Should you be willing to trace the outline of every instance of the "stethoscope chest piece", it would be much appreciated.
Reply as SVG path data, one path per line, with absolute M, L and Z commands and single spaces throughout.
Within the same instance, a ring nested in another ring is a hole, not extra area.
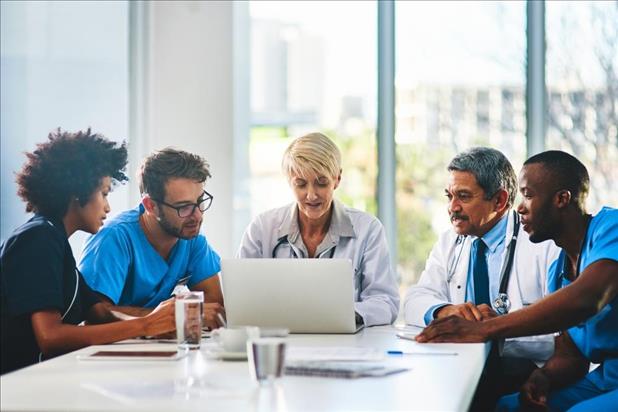
M 500 315 L 504 315 L 508 313 L 511 307 L 511 303 L 506 293 L 499 293 L 498 297 L 493 301 L 493 306 L 496 312 Z

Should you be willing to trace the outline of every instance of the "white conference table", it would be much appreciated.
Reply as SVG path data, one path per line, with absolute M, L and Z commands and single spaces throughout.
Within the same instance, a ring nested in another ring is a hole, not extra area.
M 392 326 L 367 328 L 355 335 L 291 335 L 286 339 L 288 347 L 299 346 L 371 347 L 381 350 L 424 351 L 437 350 L 458 352 L 457 356 L 388 355 L 382 364 L 410 368 L 409 371 L 384 377 L 349 379 L 317 377 L 283 376 L 271 386 L 261 387 L 251 380 L 247 361 L 223 361 L 209 358 L 207 350 L 214 345 L 206 338 L 201 350 L 193 351 L 185 358 L 174 361 L 161 361 L 109 360 L 91 361 L 77 360 L 77 354 L 86 354 L 103 349 L 175 350 L 176 344 L 138 341 L 134 340 L 112 345 L 88 347 L 0 377 L 1 411 L 140 411 L 332 411 L 349 410 L 380 411 L 406 410 L 467 411 L 481 374 L 489 348 L 489 344 L 418 344 L 412 341 L 398 339 L 395 334 L 399 330 Z

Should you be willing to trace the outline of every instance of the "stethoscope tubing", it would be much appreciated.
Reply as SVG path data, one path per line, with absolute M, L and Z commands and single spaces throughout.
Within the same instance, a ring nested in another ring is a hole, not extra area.
M 299 257 L 291 244 L 289 243 L 287 235 L 285 235 L 279 239 L 277 244 L 275 246 L 272 251 L 272 258 L 276 258 L 277 252 L 279 248 L 283 245 L 287 244 L 291 251 L 293 255 L 293 258 L 297 258 L 298 259 Z M 335 253 L 336 245 L 335 246 L 328 250 L 330 250 L 329 258 L 333 259 Z M 321 258 L 326 251 L 319 256 L 317 257 Z
M 511 306 L 506 292 L 511 274 L 518 234 L 520 226 L 520 219 L 517 212 L 513 211 L 514 222 L 512 239 L 507 248 L 506 252 L 505 261 L 503 261 L 502 272 L 500 278 L 500 284 L 498 294 L 499 298 L 492 302 L 492 306 L 496 309 Z M 447 271 L 447 283 L 450 283 L 455 274 L 464 247 L 463 247 L 467 237 L 466 235 L 458 235 L 453 246 L 455 252 L 459 246 L 459 250 L 454 260 L 454 264 L 448 266 L 451 268 Z M 499 299 L 501 303 L 501 305 L 496 304 Z M 500 309 L 500 311 L 504 311 L 504 309 Z

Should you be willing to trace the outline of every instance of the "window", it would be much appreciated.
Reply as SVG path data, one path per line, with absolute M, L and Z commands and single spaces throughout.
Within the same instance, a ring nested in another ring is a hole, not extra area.
M 396 111 L 398 239 L 399 272 L 402 277 L 402 291 L 410 284 L 416 283 L 438 234 L 449 227 L 443 190 L 447 178 L 446 165 L 455 154 L 473 146 L 490 146 L 501 150 L 518 170 L 525 156 L 525 2 L 397 2 L 396 7 Z
M 546 2 L 546 32 L 547 46 L 546 71 L 549 100 L 548 105 L 548 128 L 546 142 L 547 149 L 559 149 L 571 153 L 583 162 L 588 169 L 591 180 L 588 208 L 594 213 L 604 205 L 617 206 L 618 199 L 618 79 L 618 3 L 612 2 L 583 1 L 579 2 Z
M 1 4 L 1 101 L 2 111 L 1 134 L 1 192 L 2 201 L 1 216 L 1 236 L 3 240 L 26 219 L 25 205 L 16 195 L 14 173 L 20 169 L 25 160 L 24 151 L 32 151 L 37 143 L 44 141 L 51 130 L 60 127 L 66 130 L 73 131 L 89 127 L 113 140 L 126 140 L 128 128 L 128 6 L 126 2 L 3 2 Z M 127 207 L 127 197 L 115 193 L 110 199 L 112 209 L 116 213 Z
M 376 2 L 279 2 L 257 1 L 250 3 L 251 33 L 251 60 L 250 75 L 251 87 L 250 186 L 252 215 L 292 202 L 293 198 L 280 168 L 283 152 L 293 138 L 309 132 L 321 131 L 336 141 L 343 154 L 343 178 L 335 196 L 350 206 L 375 213 L 375 183 L 377 174 L 375 132 L 376 104 Z

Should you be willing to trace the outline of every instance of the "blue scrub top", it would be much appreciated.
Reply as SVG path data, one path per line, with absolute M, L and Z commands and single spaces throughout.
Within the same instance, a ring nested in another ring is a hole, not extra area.
M 220 257 L 210 246 L 205 237 L 201 234 L 191 239 L 178 239 L 167 260 L 163 259 L 148 241 L 139 223 L 139 217 L 144 211 L 142 204 L 136 208 L 122 213 L 113 219 L 96 234 L 89 238 L 83 251 L 79 267 L 86 281 L 92 289 L 106 296 L 117 305 L 148 307 L 155 307 L 162 301 L 169 298 L 174 287 L 181 278 L 190 276 L 188 284 L 189 288 L 220 272 Z
M 603 364 L 590 374 L 590 379 L 601 388 L 605 390 L 610 390 L 618 388 L 618 297 L 616 297 L 598 313 L 583 323 L 568 329 L 568 333 L 583 355 L 592 362 Z M 607 259 L 618 261 L 618 209 L 605 207 L 590 221 L 579 262 L 581 274 L 587 267 L 598 260 Z M 572 283 L 565 277 L 564 265 L 566 254 L 563 250 L 558 259 L 551 265 L 548 275 L 548 291 L 553 292 Z

